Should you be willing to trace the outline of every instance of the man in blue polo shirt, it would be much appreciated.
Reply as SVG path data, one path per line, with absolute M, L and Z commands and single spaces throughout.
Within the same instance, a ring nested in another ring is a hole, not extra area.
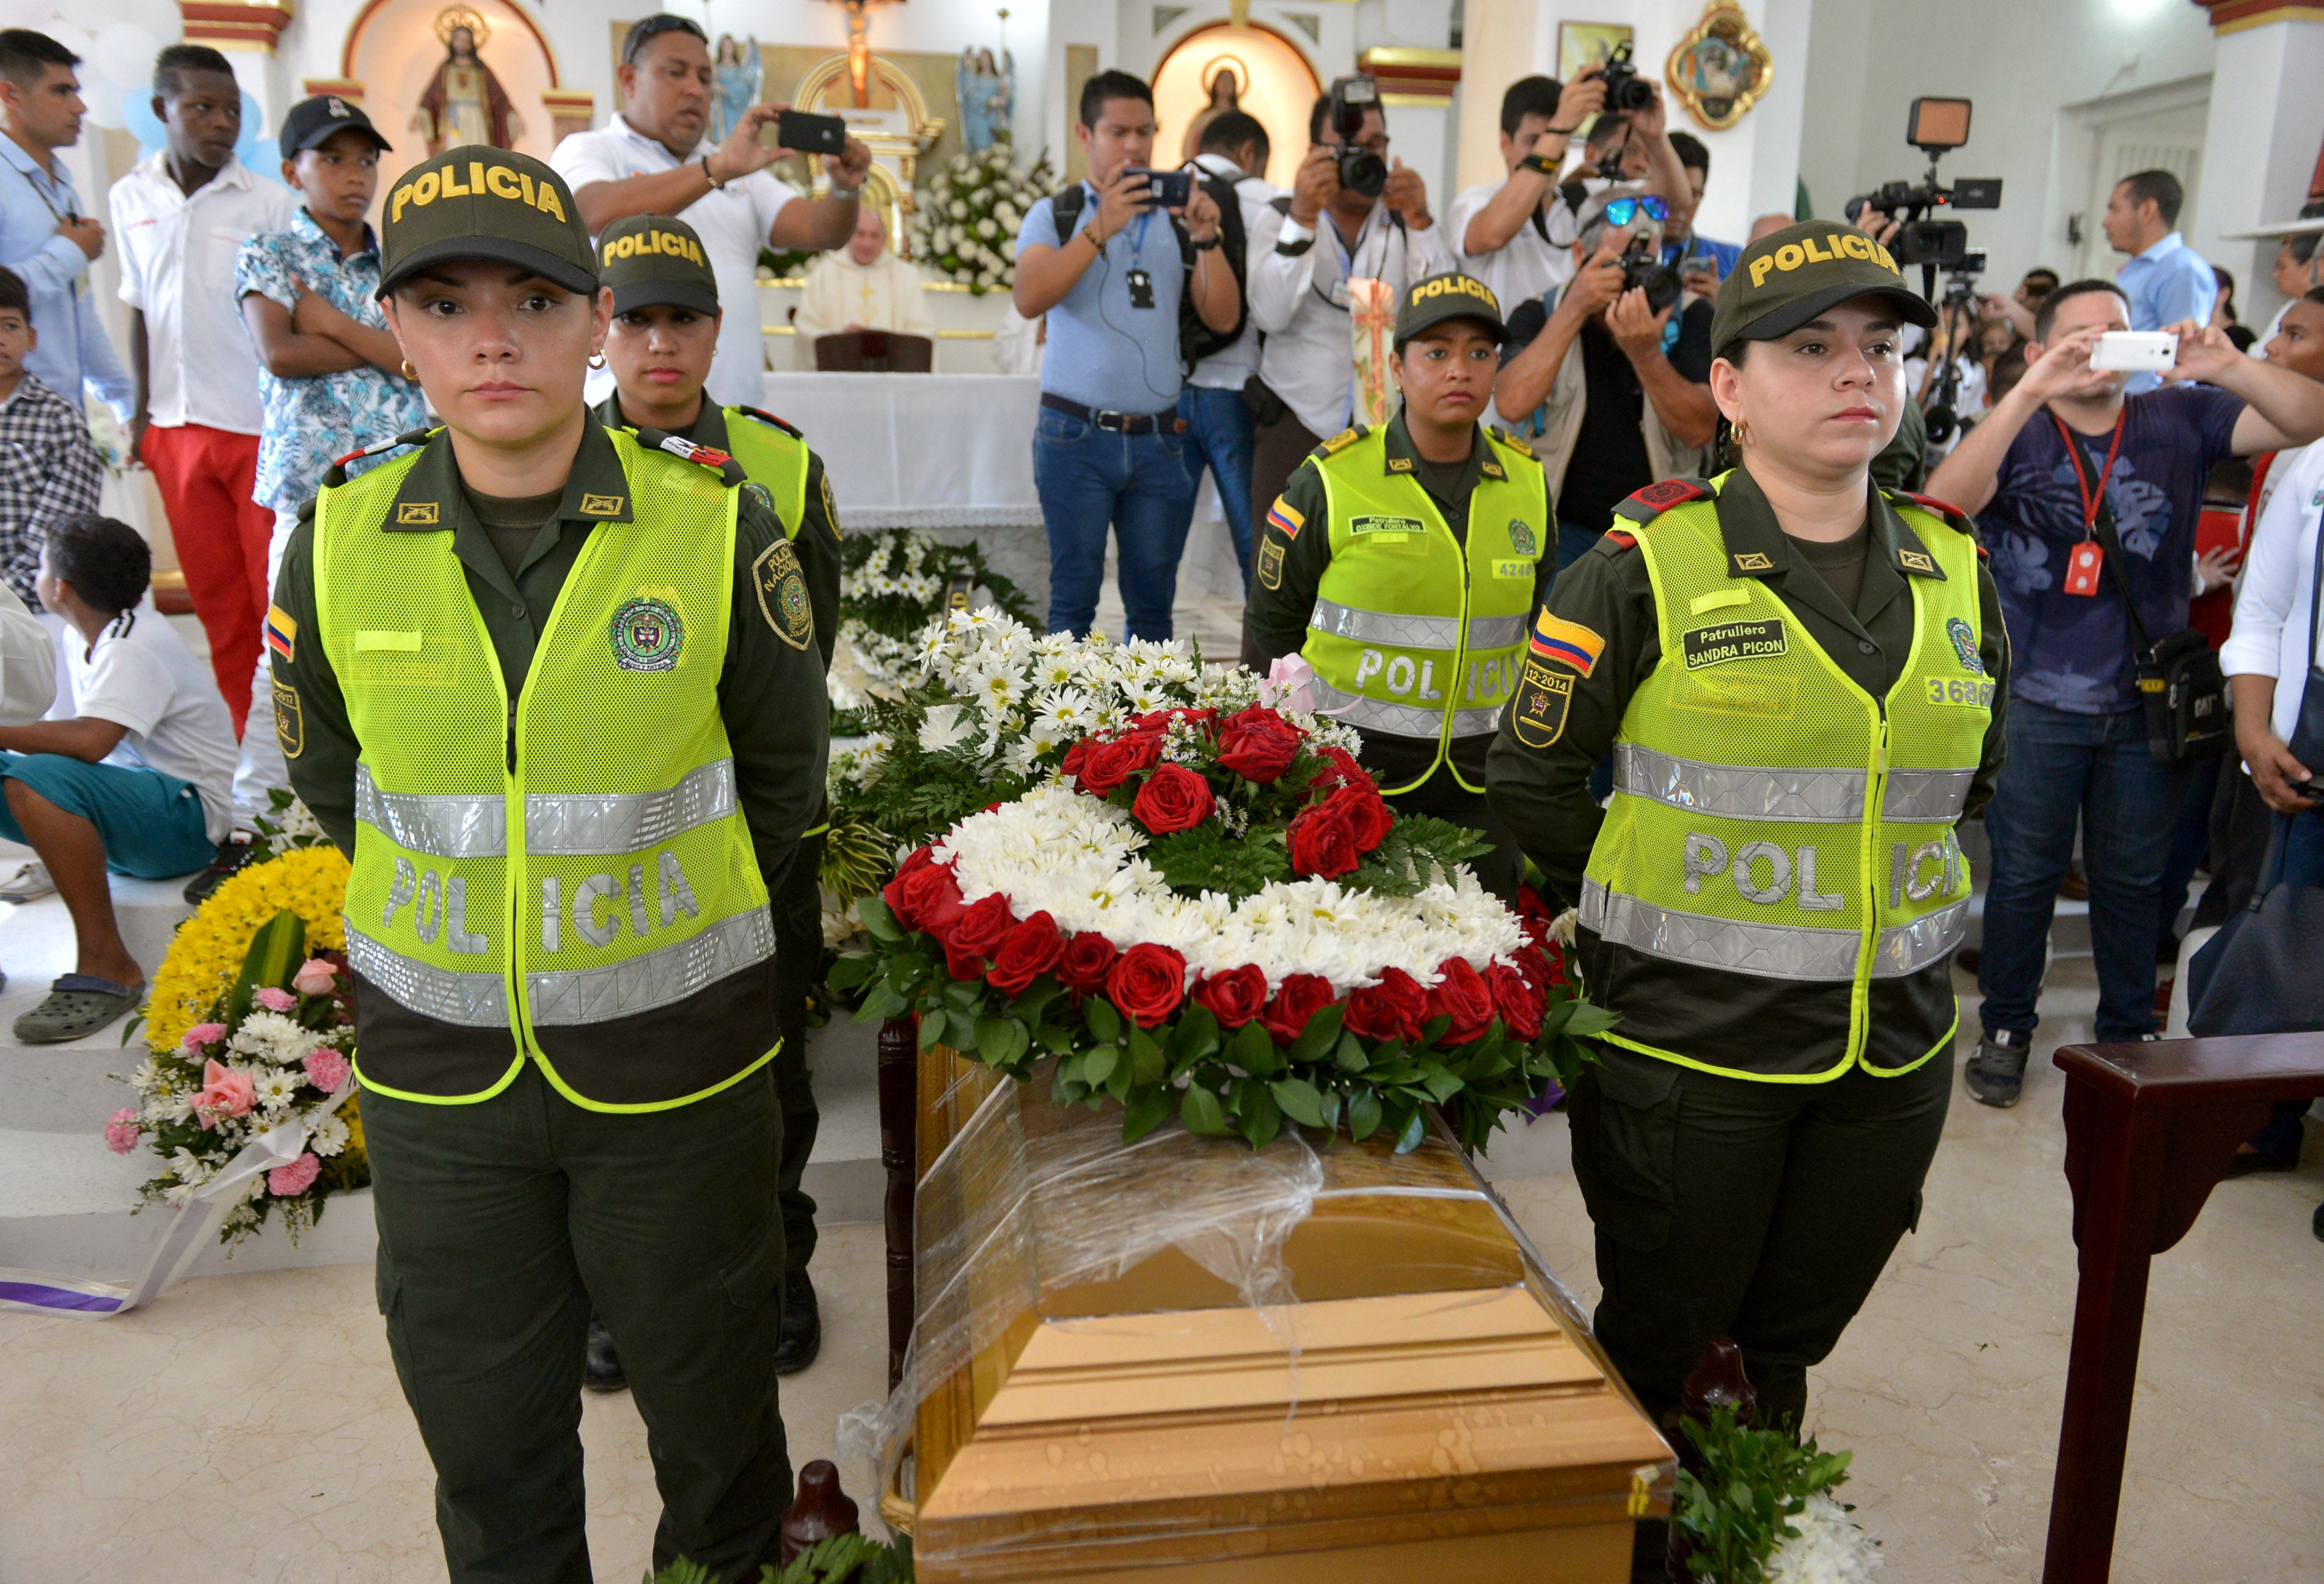
M 1203 323 L 1222 333 L 1233 329 L 1240 315 L 1240 291 L 1220 244 L 1218 207 L 1197 184 L 1185 207 L 1158 214 L 1148 204 L 1146 175 L 1157 129 L 1150 89 L 1136 77 L 1111 69 L 1090 78 L 1082 93 L 1076 133 L 1089 168 L 1065 235 L 1059 234 L 1054 198 L 1042 198 L 1028 211 L 1018 240 L 1014 307 L 1028 320 L 1048 315 L 1042 402 L 1035 446 L 1035 477 L 1052 550 L 1049 630 L 1085 634 L 1094 624 L 1109 527 L 1117 537 L 1127 637 L 1168 640 L 1176 570 L 1190 523 L 1196 490 L 1184 462 L 1185 421 L 1175 410 L 1184 380 L 1179 345 L 1181 301 L 1188 293 Z
M 2168 170 L 2152 170 L 2133 174 L 2115 185 L 2102 218 L 2103 232 L 2113 249 L 2132 256 L 2117 269 L 2116 281 L 2129 307 L 2130 329 L 2159 332 L 2184 321 L 2208 325 L 2218 283 L 2211 265 L 2187 244 L 2175 226 L 2185 198 L 2180 180 Z M 2129 380 L 2126 390 L 2134 395 L 2153 390 L 2161 382 L 2157 375 L 2143 373 Z

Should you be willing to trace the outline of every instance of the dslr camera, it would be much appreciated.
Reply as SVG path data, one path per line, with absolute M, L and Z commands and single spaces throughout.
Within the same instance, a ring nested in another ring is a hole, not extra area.
M 1330 118 L 1342 141 L 1335 158 L 1339 184 L 1368 198 L 1377 198 L 1385 189 L 1389 167 L 1382 157 L 1359 146 L 1356 140 L 1361 135 L 1367 113 L 1381 107 L 1377 82 L 1370 76 L 1358 75 L 1335 81 L 1331 93 Z
M 1982 268 L 1982 259 L 1969 249 L 1967 226 L 1959 220 L 1931 217 L 1937 209 L 1994 209 L 2000 207 L 2002 184 L 1999 179 L 1963 179 L 1948 188 L 1938 181 L 1937 161 L 1941 154 L 1969 141 L 1971 100 L 1923 97 L 1912 101 L 1908 115 L 1907 143 L 1929 155 L 1929 169 L 1920 182 L 1889 181 L 1871 192 L 1850 199 L 1846 211 L 1851 221 L 1866 207 L 1875 207 L 1901 223 L 1897 244 L 1899 263 L 1925 266 L 1932 288 L 1934 272 L 1960 272 Z
M 1602 69 L 1601 78 L 1606 86 L 1605 110 L 1610 113 L 1624 113 L 1647 108 L 1655 102 L 1652 86 L 1642 79 L 1632 60 L 1632 45 L 1627 41 L 1610 51 Z
M 1659 263 L 1645 235 L 1634 235 L 1619 262 L 1624 270 L 1623 291 L 1644 288 L 1649 311 L 1657 314 L 1678 300 L 1683 289 L 1677 274 Z

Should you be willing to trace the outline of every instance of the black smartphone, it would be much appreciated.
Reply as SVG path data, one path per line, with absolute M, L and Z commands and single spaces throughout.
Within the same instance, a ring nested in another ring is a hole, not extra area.
M 1170 209 L 1183 208 L 1190 200 L 1193 189 L 1194 173 L 1189 170 L 1165 171 L 1144 168 L 1130 168 L 1123 172 L 1126 177 L 1145 177 L 1148 181 L 1148 207 Z
M 776 144 L 780 148 L 805 153 L 837 156 L 844 153 L 847 134 L 844 121 L 839 117 L 786 109 L 778 115 L 776 125 Z

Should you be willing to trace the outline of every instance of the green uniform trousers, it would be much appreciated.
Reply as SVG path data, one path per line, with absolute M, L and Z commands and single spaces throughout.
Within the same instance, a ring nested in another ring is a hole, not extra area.
M 1517 841 L 1488 803 L 1485 794 L 1470 791 L 1460 785 L 1449 766 L 1440 765 L 1417 788 L 1384 798 L 1399 814 L 1433 816 L 1480 832 L 1494 849 L 1469 862 L 1482 886 L 1514 908 L 1526 862 Z
M 807 1061 L 807 1001 L 811 987 L 819 979 L 823 952 L 819 870 L 825 838 L 817 833 L 802 839 L 789 871 L 770 903 L 775 939 L 774 983 L 777 1030 L 782 1044 L 771 1068 L 783 1124 L 777 1194 L 785 1240 L 787 1271 L 806 1272 L 816 1244 L 816 1201 L 800 1187 L 817 1135 L 820 1120 Z
M 1652 1415 L 1673 1408 L 1707 1343 L 1724 1334 L 1739 1344 L 1760 1402 L 1760 1423 L 1799 1425 L 1806 1404 L 1806 1369 L 1828 1358 L 1904 1232 L 1917 1225 L 1923 1182 L 1941 1134 L 1952 1086 L 1950 1048 L 1904 1076 L 1877 1078 L 1857 1069 L 1824 1084 L 1772 1083 L 1724 1077 L 1600 1043 L 1600 1064 L 1586 1067 L 1569 1101 L 1574 1167 L 1593 1225 L 1602 1295 L 1593 1321 L 1599 1341 Z
M 377 1292 L 394 1364 L 438 1476 L 437 1513 L 452 1584 L 590 1584 L 579 1423 L 586 1329 L 593 1307 L 612 1331 L 649 1437 L 663 1510 L 652 1552 L 657 1570 L 685 1554 L 724 1580 L 757 1578 L 761 1562 L 779 1562 L 779 1520 L 791 1497 L 791 1475 L 773 1369 L 784 1264 L 776 1190 L 781 1126 L 773 1078 L 765 1067 L 715 1095 L 674 1110 L 632 1114 L 593 1112 L 565 1101 L 530 1063 L 503 1093 L 478 1104 L 438 1105 L 362 1095 L 378 1231 Z

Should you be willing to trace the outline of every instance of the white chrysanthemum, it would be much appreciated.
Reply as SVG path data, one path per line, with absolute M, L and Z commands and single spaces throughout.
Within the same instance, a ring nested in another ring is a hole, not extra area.
M 351 1135 L 346 1120 L 336 1113 L 336 1110 L 327 1102 L 309 1111 L 309 1137 L 308 1147 L 318 1156 L 327 1158 L 342 1152 Z
M 980 729 L 975 714 L 960 705 L 937 705 L 928 710 L 918 735 L 919 745 L 925 752 L 940 752 L 952 749 L 975 736 Z
M 1886 1561 L 1877 1543 L 1849 1517 L 1847 1510 L 1829 1494 L 1820 1493 L 1808 1497 L 1805 1509 L 1787 1521 L 1798 1533 L 1780 1542 L 1769 1557 L 1766 1569 L 1767 1584 L 1871 1584 Z
M 270 1112 L 279 1110 L 291 1101 L 304 1082 L 304 1073 L 293 1068 L 278 1067 L 255 1076 L 254 1086 L 254 1104 L 259 1110 Z
M 150 1055 L 129 1075 L 128 1082 L 134 1090 L 142 1095 L 152 1093 L 162 1082 L 161 1071 L 155 1060 Z

